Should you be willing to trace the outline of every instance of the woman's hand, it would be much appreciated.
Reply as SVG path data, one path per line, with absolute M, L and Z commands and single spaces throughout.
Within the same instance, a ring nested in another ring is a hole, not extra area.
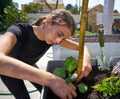
M 49 83 L 51 83 L 49 87 L 50 87 L 53 92 L 62 99 L 74 99 L 72 98 L 77 96 L 77 95 L 75 91 L 76 89 L 74 85 L 72 84 L 66 84 L 65 80 L 56 76 L 54 80 Z
M 89 50 L 87 46 L 84 46 L 84 54 L 83 61 L 83 65 L 81 73 L 77 79 L 76 82 L 78 82 L 84 77 L 88 76 L 88 74 L 92 71 L 91 60 L 90 54 Z
M 79 82 L 83 77 L 87 77 L 88 75 L 92 70 L 91 62 L 90 59 L 84 59 L 83 62 L 82 72 L 81 73 L 77 79 L 76 82 Z

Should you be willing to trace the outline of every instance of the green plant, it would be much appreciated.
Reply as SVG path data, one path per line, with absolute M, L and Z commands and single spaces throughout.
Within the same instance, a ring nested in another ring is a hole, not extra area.
M 43 8 L 42 4 L 34 3 L 30 3 L 25 5 L 24 6 L 22 10 L 23 12 L 32 13 L 38 13 L 38 12 L 43 10 Z
M 2 15 L 0 15 L 0 19 L 1 17 L 2 21 L 0 21 L 0 27 L 1 25 L 0 31 L 4 31 L 10 26 L 15 23 L 19 23 L 17 22 L 22 23 L 24 22 L 25 23 L 29 21 L 29 19 L 27 15 L 27 13 L 23 12 L 18 10 L 18 4 L 13 2 L 13 3 L 10 4 L 10 6 L 8 6 L 5 8 L 4 9 L 4 14 Z
M 93 33 L 89 31 L 85 31 L 85 34 L 93 34 Z M 75 30 L 76 35 L 77 34 L 80 34 L 80 30 Z
M 68 56 L 64 62 L 64 67 L 62 68 L 57 68 L 53 71 L 53 75 L 54 74 L 64 79 L 65 79 L 65 80 L 67 84 L 72 83 L 76 86 L 81 93 L 85 93 L 86 92 L 88 88 L 86 84 L 82 83 L 76 84 L 75 81 L 77 79 L 78 75 L 75 73 L 74 72 L 77 68 L 77 62 L 75 58 L 71 56 L 69 58 Z
M 110 76 L 103 79 L 101 83 L 102 84 L 95 84 L 94 86 L 90 86 L 93 88 L 98 91 L 98 93 L 102 95 L 103 97 L 112 96 L 118 95 L 120 92 L 120 77 L 116 75 L 112 74 L 114 75 L 110 75 Z M 99 30 L 99 41 L 100 49 L 101 53 L 99 57 L 98 55 L 97 58 L 98 69 L 103 71 L 104 70 L 110 70 L 110 63 L 109 65 L 110 61 L 110 57 L 104 54 L 104 34 L 103 25 L 101 24 L 98 26 L 100 27 Z
M 95 89 L 100 93 L 101 93 L 103 97 L 109 96 L 113 96 L 119 94 L 120 92 L 120 77 L 118 76 L 113 75 L 111 76 L 106 78 L 102 80 L 101 84 L 97 84 L 91 87 Z

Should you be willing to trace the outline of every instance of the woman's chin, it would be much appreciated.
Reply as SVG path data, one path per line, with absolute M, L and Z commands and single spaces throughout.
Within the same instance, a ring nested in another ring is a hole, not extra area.
M 47 44 L 52 44 L 52 45 L 54 44 L 50 41 L 46 41 Z

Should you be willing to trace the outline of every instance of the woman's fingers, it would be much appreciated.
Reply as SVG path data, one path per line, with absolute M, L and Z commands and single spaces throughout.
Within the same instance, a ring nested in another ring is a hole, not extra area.
M 68 85 L 74 90 L 71 91 L 71 95 L 74 97 L 78 96 L 77 95 L 76 91 L 75 93 L 76 87 L 71 83 Z
M 71 83 L 68 85 L 74 90 L 76 90 L 76 87 Z

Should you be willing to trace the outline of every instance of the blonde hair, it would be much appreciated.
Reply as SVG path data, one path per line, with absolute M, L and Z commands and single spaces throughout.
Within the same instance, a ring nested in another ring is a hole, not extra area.
M 75 31 L 75 22 L 73 18 L 71 13 L 68 11 L 64 9 L 60 9 L 56 10 L 53 10 L 48 16 L 44 16 L 40 17 L 31 24 L 34 25 L 38 26 L 43 24 L 44 20 L 48 17 L 52 18 L 51 19 L 52 25 L 54 25 L 67 26 L 71 31 L 72 35 L 74 35 Z

